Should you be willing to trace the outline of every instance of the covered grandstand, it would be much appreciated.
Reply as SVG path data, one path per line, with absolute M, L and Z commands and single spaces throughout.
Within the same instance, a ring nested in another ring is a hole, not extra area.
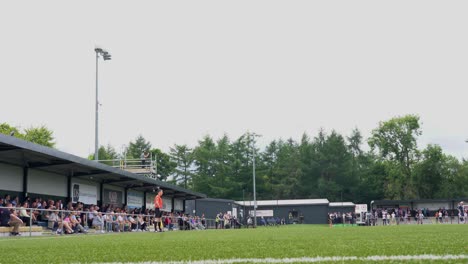
M 139 175 L 94 161 L 89 160 L 54 149 L 32 143 L 10 136 L 0 134 L 0 195 L 8 194 L 22 198 L 27 197 L 47 197 L 55 199 L 64 199 L 65 201 L 82 202 L 86 204 L 97 204 L 114 203 L 118 206 L 140 207 L 144 208 L 152 205 L 152 197 L 154 197 L 154 190 L 158 187 L 164 190 L 166 211 L 183 211 L 185 207 L 185 200 L 192 199 L 206 198 L 206 195 L 188 190 L 144 175 Z

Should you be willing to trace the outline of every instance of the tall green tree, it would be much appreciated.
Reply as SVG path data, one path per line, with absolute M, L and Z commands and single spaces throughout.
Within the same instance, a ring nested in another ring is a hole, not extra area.
M 444 161 L 442 171 L 442 177 L 438 191 L 435 196 L 437 198 L 457 198 L 468 197 L 468 187 L 466 183 L 468 182 L 468 161 L 464 160 L 460 161 L 456 158 L 452 156 L 448 155 L 444 155 Z
M 103 146 L 101 145 L 98 150 L 98 156 L 100 160 L 105 161 L 101 163 L 103 163 L 112 166 L 116 166 L 119 164 L 113 164 L 115 163 L 110 160 L 120 159 L 120 156 L 112 145 L 108 144 L 107 146 Z M 90 160 L 94 160 L 94 153 L 93 153 L 88 156 L 89 161 Z
M 206 136 L 201 140 L 199 141 L 198 146 L 195 147 L 193 152 L 195 172 L 193 176 L 193 182 L 195 190 L 209 195 L 213 195 L 216 193 L 212 190 L 214 179 L 217 175 L 215 174 L 217 173 L 215 163 L 216 165 L 216 144 L 214 140 L 210 136 Z
M 150 151 L 151 155 L 155 160 L 156 164 L 157 174 L 158 179 L 162 181 L 166 181 L 167 180 L 169 176 L 173 175 L 177 166 L 177 163 L 176 163 L 172 160 L 170 155 L 165 153 L 159 149 L 151 149 Z
M 299 148 L 297 142 L 289 138 L 286 142 L 281 140 L 278 143 L 279 150 L 278 151 L 278 168 L 276 173 L 279 182 L 275 186 L 276 199 L 295 199 L 300 198 L 301 186 L 301 180 L 303 176 L 302 166 L 300 156 Z
M 368 141 L 369 144 L 372 149 L 378 149 L 381 158 L 390 161 L 388 164 L 388 190 L 386 198 L 393 199 L 405 199 L 416 198 L 417 193 L 412 171 L 415 165 L 418 160 L 417 137 L 422 134 L 419 122 L 419 117 L 415 115 L 405 115 L 407 116 L 393 118 L 387 121 L 380 123 L 378 128 L 374 129 L 371 136 Z
M 54 148 L 55 144 L 53 135 L 53 131 L 49 130 L 46 126 L 41 126 L 39 127 L 31 127 L 27 129 L 25 129 L 24 134 L 24 139 L 31 142 L 48 147 Z
M 438 196 L 439 192 L 443 186 L 443 179 L 445 172 L 446 174 L 445 168 L 446 158 L 440 146 L 436 145 L 428 145 L 421 153 L 421 159 L 414 167 L 414 175 L 418 196 L 418 198 L 435 198 Z
M 360 173 L 359 172 L 361 166 L 361 162 L 363 157 L 363 152 L 361 148 L 362 142 L 362 136 L 360 132 L 356 127 L 352 132 L 352 134 L 347 138 L 348 142 L 348 148 L 352 158 L 351 176 L 352 178 L 359 177 Z
M 151 149 L 151 143 L 145 139 L 142 135 L 140 135 L 133 141 L 129 142 L 129 144 L 126 153 L 126 157 L 130 159 L 138 159 L 140 158 L 142 153 L 146 151 L 150 151 Z
M 279 152 L 277 141 L 273 140 L 265 149 L 265 151 L 259 155 L 261 160 L 261 166 L 259 166 L 259 174 L 263 177 L 265 197 L 269 199 L 275 199 L 279 196 L 278 187 L 280 183 L 279 179 L 278 170 L 278 150 Z
M 252 159 L 252 149 L 250 143 L 250 139 L 247 132 L 245 133 L 231 143 L 230 149 L 231 161 L 230 168 L 231 166 L 231 181 L 236 183 L 236 187 L 238 191 L 237 197 L 241 197 L 243 195 L 246 200 L 253 199 Z
M 320 131 L 318 137 L 316 137 L 313 143 L 315 154 L 315 158 L 317 161 L 320 175 L 318 183 L 318 190 L 321 197 L 326 197 L 333 201 L 339 201 L 343 195 L 344 198 L 348 198 L 355 183 L 350 176 L 351 156 L 343 136 L 334 131 L 327 135 L 322 131 Z
M 238 188 L 236 188 L 238 183 L 231 180 L 231 171 L 232 157 L 230 151 L 230 140 L 227 135 L 225 135 L 216 141 L 216 157 L 214 163 L 216 174 L 211 185 L 212 191 L 215 197 L 236 197 Z
M 185 145 L 179 145 L 175 144 L 170 150 L 170 156 L 171 160 L 176 166 L 173 173 L 173 178 L 176 183 L 181 185 L 185 188 L 194 187 L 191 186 L 192 176 L 191 168 L 193 164 L 193 154 L 191 149 Z

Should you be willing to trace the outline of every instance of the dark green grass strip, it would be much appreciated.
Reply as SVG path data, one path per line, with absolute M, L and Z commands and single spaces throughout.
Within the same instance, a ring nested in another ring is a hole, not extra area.
M 158 233 L 139 233 L 92 235 L 73 235 L 61 237 L 37 238 L 8 238 L 0 239 L 0 263 L 51 263 L 130 262 L 149 261 L 221 259 L 240 258 L 284 258 L 330 256 L 412 255 L 430 254 L 439 255 L 454 254 L 452 255 L 468 254 L 468 225 L 422 225 L 346 228 L 329 228 L 325 226 L 298 225 L 290 226 L 236 230 L 185 231 Z

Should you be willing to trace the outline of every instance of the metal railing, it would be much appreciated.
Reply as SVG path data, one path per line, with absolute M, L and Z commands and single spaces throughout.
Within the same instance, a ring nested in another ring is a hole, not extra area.
M 0 207 L 0 213 L 3 213 L 4 209 L 12 211 L 21 219 L 23 228 L 20 228 L 20 233 L 24 234 L 29 232 L 29 236 L 38 235 L 64 235 L 68 233 L 106 233 L 117 232 L 154 231 L 154 215 L 150 214 L 117 213 L 113 212 L 94 212 L 78 210 L 65 210 L 13 207 Z M 221 219 L 215 219 L 195 218 L 184 215 L 166 215 L 161 217 L 165 231 L 180 230 L 230 229 L 234 229 L 248 226 L 242 224 L 234 219 L 227 220 Z M 448 219 L 443 218 L 441 223 L 439 218 L 431 217 L 425 217 L 422 224 L 467 224 L 466 216 L 462 221 L 457 215 Z M 390 221 L 389 225 L 418 224 L 412 217 L 409 221 Z M 8 232 L 0 230 L 0 237 L 9 235 L 12 230 L 12 226 L 6 226 L 9 227 Z M 93 222 L 89 217 L 90 213 L 94 217 L 102 220 Z M 383 225 L 383 221 L 380 217 L 376 222 L 376 225 Z M 73 220 L 73 216 L 80 219 Z M 168 217 L 171 221 L 165 221 Z
M 22 220 L 20 233 L 29 233 L 29 236 L 38 235 L 64 235 L 68 233 L 87 233 L 92 230 L 95 233 L 103 233 L 133 231 L 154 231 L 155 218 L 153 214 L 141 214 L 106 212 L 95 212 L 76 210 L 68 210 L 46 209 L 33 208 L 11 207 L 0 207 L 0 214 L 5 209 L 16 212 L 15 214 Z M 163 227 L 166 231 L 179 230 L 203 230 L 209 228 L 215 228 L 214 219 L 200 219 L 193 221 L 191 217 L 175 215 L 171 216 L 165 215 L 160 218 L 163 223 Z M 101 217 L 101 221 L 92 222 L 89 217 L 91 213 L 95 217 Z M 132 217 L 135 222 L 131 223 L 128 217 Z M 11 233 L 13 226 L 6 226 L 10 228 L 8 233 Z M 41 231 L 36 231 L 38 227 L 42 227 Z M 73 216 L 80 219 L 72 220 Z M 5 235 L 2 230 L 0 237 Z M 168 217 L 171 221 L 165 221 Z
M 468 224 L 467 217 L 461 217 L 457 216 L 449 216 L 447 219 L 445 216 L 441 218 L 437 217 L 425 217 L 422 219 L 417 219 L 413 216 L 414 217 L 402 218 L 393 218 L 388 219 L 378 218 L 364 219 L 363 225 L 369 226 L 405 225 L 428 224 Z M 355 220 L 354 222 L 347 219 L 343 222 L 342 217 L 336 221 L 331 222 L 334 225 L 340 225 L 344 224 L 359 225 Z
M 150 176 L 157 175 L 157 161 L 151 156 L 147 159 L 126 159 L 128 158 L 120 159 L 102 160 L 98 160 L 98 162 L 117 168 L 137 174 L 144 174 Z

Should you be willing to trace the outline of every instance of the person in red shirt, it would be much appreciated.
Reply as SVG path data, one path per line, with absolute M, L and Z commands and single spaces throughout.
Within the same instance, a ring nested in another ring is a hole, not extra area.
M 160 226 L 161 224 L 161 220 L 162 212 L 161 210 L 163 206 L 162 195 L 163 195 L 163 191 L 162 189 L 158 189 L 157 192 L 157 194 L 154 199 L 155 213 L 155 232 L 162 232 L 162 230 Z

